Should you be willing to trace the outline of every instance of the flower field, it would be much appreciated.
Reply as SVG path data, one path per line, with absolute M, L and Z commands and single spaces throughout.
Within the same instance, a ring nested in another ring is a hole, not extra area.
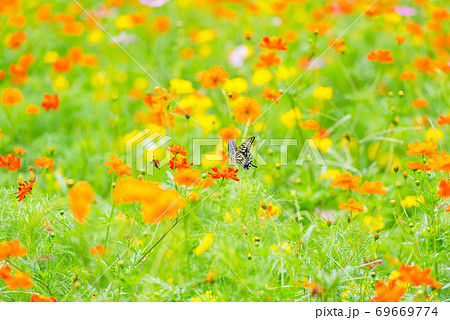
M 436 302 L 449 300 L 450 192 L 450 2 L 440 0 L 73 0 L 0 0 L 0 301 L 64 302 L 125 301 L 222 302 L 226 301 L 369 302 Z

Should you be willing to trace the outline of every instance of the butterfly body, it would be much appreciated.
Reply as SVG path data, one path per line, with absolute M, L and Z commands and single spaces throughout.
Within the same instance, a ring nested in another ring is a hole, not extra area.
M 249 170 L 252 167 L 258 167 L 252 163 L 253 159 L 251 157 L 250 152 L 251 146 L 256 137 L 251 137 L 244 142 L 237 148 L 235 141 L 232 139 L 229 140 L 228 145 L 229 158 L 236 166 L 238 162 L 245 170 Z

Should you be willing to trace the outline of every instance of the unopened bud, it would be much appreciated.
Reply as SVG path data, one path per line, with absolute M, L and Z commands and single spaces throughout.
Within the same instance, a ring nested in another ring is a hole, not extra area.
M 379 239 L 380 235 L 379 233 L 375 233 L 374 235 L 374 239 L 377 240 Z

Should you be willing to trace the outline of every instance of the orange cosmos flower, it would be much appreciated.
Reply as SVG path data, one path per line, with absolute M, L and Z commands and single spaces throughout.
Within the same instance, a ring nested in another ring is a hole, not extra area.
M 174 156 L 169 162 L 169 166 L 171 170 L 177 170 L 190 168 L 193 164 L 193 163 L 188 164 L 187 158 L 177 158 Z
M 238 171 L 238 169 L 234 169 L 223 164 L 220 170 L 216 167 L 212 169 L 213 173 L 208 173 L 211 177 L 213 179 L 229 179 L 237 181 L 239 181 L 236 174 Z
M 57 110 L 60 102 L 58 94 L 53 95 L 53 96 L 50 94 L 45 94 L 43 98 L 41 106 L 47 111 L 51 110 L 49 109 Z
M 22 1 L 20 0 L 2 0 L 1 4 L 0 5 L 0 14 L 4 15 L 8 15 L 20 9 L 22 5 Z
M 432 19 L 437 21 L 448 20 L 450 19 L 450 14 L 446 8 L 437 8 L 432 11 Z
M 89 251 L 92 256 L 94 256 L 103 257 L 104 253 L 105 253 L 109 250 L 107 249 L 105 249 L 103 245 L 98 244 L 93 248 L 89 248 Z
M 42 158 L 37 157 L 34 163 L 35 166 L 38 167 L 46 168 L 52 170 L 54 169 L 54 159 L 50 159 L 46 157 L 42 157 Z
M 0 242 L 0 261 L 4 260 L 11 257 L 21 257 L 26 256 L 27 252 L 26 248 L 22 247 L 20 247 L 20 243 L 18 239 L 14 239 L 13 241 L 6 241 Z
M 341 53 L 345 51 L 345 44 L 344 40 L 340 39 L 338 40 L 330 40 L 328 44 L 328 47 L 332 49 L 335 49 L 335 53 Z
M 431 270 L 429 267 L 423 270 L 417 265 L 407 266 L 403 263 L 398 270 L 399 275 L 398 276 L 398 280 L 404 282 L 410 283 L 414 286 L 426 285 L 436 289 L 439 289 L 442 285 L 430 276 Z
M 83 56 L 83 51 L 81 48 L 77 47 L 74 47 L 69 50 L 67 55 L 69 60 L 73 63 L 76 64 L 80 64 L 82 60 Z
M 156 32 L 161 34 L 166 33 L 170 30 L 171 24 L 171 22 L 169 18 L 165 16 L 159 16 L 161 17 L 157 17 L 154 22 L 154 29 Z
M 0 96 L 0 100 L 3 106 L 13 106 L 18 104 L 22 102 L 23 100 L 23 96 L 20 90 L 10 87 L 3 90 Z
M 8 21 L 7 19 L 7 24 L 11 26 L 18 27 L 20 28 L 25 26 L 26 24 L 26 19 L 25 15 L 21 14 L 16 14 L 18 15 L 13 15 L 9 16 Z
M 182 210 L 186 205 L 186 199 L 182 198 L 178 192 L 174 190 L 161 189 L 158 193 L 154 195 L 154 199 L 150 202 L 144 202 L 141 207 L 142 213 L 142 218 L 143 222 L 149 224 L 160 223 L 163 219 L 170 218 L 174 218 L 178 216 L 180 210 Z
M 55 72 L 64 73 L 69 72 L 71 69 L 71 63 L 69 58 L 58 58 L 52 65 L 53 70 L 57 71 Z
M 51 221 L 46 220 L 48 221 L 45 221 L 42 227 L 43 229 L 44 230 L 48 232 L 53 232 L 53 223 L 52 219 Z
M 201 171 L 196 169 L 189 168 L 185 168 L 175 172 L 174 177 L 173 179 L 176 184 L 180 186 L 183 185 L 187 187 L 198 186 L 201 182 Z
M 2 265 L 4 266 L 0 266 L 0 278 L 3 279 L 8 279 L 6 278 L 10 277 L 12 269 L 11 269 L 10 265 L 6 264 Z
M 382 185 L 380 181 L 371 182 L 365 181 L 357 191 L 361 194 L 377 194 L 382 196 L 386 194 L 387 193 L 386 188 Z
M 358 202 L 357 202 L 352 198 L 350 198 L 348 202 L 348 204 L 342 201 L 341 200 L 341 204 L 339 207 L 340 210 L 347 210 L 351 212 L 351 213 L 358 212 L 364 212 L 366 211 L 363 205 L 362 206 L 362 201 Z
M 320 127 L 319 123 L 311 119 L 308 120 L 300 124 L 300 127 L 303 129 L 319 130 L 320 128 Z
M 360 179 L 360 175 L 353 176 L 347 171 L 345 171 L 340 174 L 334 177 L 333 181 L 330 185 L 330 187 L 339 187 L 343 190 L 349 190 L 347 189 L 356 190 L 359 188 L 358 183 Z
M 40 112 L 40 108 L 38 106 L 34 105 L 28 105 L 25 109 L 25 113 L 29 115 L 39 114 Z
M 287 51 L 287 42 L 283 42 L 283 39 L 280 37 L 273 37 L 269 38 L 268 36 L 264 36 L 261 41 L 260 45 L 262 48 L 271 49 L 282 51 Z
M 183 156 L 187 156 L 187 152 L 185 151 L 185 147 L 180 145 L 171 145 L 166 149 L 168 150 L 173 154 L 176 156 L 178 154 L 182 155 Z
M 224 141 L 226 144 L 231 139 L 237 139 L 240 135 L 241 133 L 242 132 L 233 125 L 229 125 L 231 126 L 223 128 L 218 132 L 219 137 L 221 137 Z
M 204 190 L 208 188 L 214 184 L 214 180 L 210 177 L 209 176 L 207 177 L 201 182 L 200 187 L 203 191 Z
M 107 172 L 109 176 L 113 172 L 117 174 L 118 178 L 122 177 L 123 175 L 127 175 L 131 176 L 133 174 L 130 172 L 133 168 L 129 166 L 124 164 L 124 160 L 119 157 L 115 157 L 112 153 L 109 158 L 109 162 L 104 162 L 104 164 L 107 168 L 111 168 Z
M 23 200 L 27 195 L 31 194 L 34 184 L 36 180 L 36 176 L 35 178 L 29 181 L 30 182 L 25 181 L 25 182 L 20 181 L 18 182 L 19 186 L 18 190 L 19 191 L 14 194 L 18 194 L 18 196 L 17 197 L 19 202 Z
M 400 76 L 400 80 L 405 81 L 412 80 L 416 80 L 416 75 L 415 73 L 410 71 L 405 71 L 407 72 L 402 72 Z
M 259 56 L 259 60 L 262 62 L 257 63 L 256 66 L 258 68 L 263 68 L 275 66 L 279 65 L 281 63 L 281 59 L 278 57 L 276 52 L 272 51 L 271 52 L 261 53 Z
M 15 158 L 17 157 L 13 154 L 8 154 L 3 157 L 0 156 L 0 168 L 5 168 L 10 171 L 12 171 L 19 170 L 21 167 L 21 158 L 19 157 Z
M 99 60 L 98 59 L 95 55 L 91 54 L 87 54 L 83 56 L 81 61 L 81 65 L 90 67 L 98 65 Z
M 413 63 L 418 72 L 423 73 L 427 73 L 431 75 L 433 75 L 435 72 L 435 64 L 431 59 L 429 56 L 425 56 L 422 58 L 419 57 L 415 59 Z
M 90 212 L 90 205 L 94 199 L 94 192 L 92 188 L 88 182 L 82 181 L 76 183 L 69 191 L 70 208 L 74 217 L 78 222 L 83 223 L 85 222 Z
M 424 33 L 422 29 L 420 24 L 414 21 L 408 21 L 405 25 L 406 28 L 408 32 L 416 36 L 417 37 L 423 37 Z
M 153 199 L 155 194 L 156 194 L 162 190 L 158 185 L 160 184 L 152 181 L 146 181 L 135 179 L 130 177 L 126 177 L 121 179 L 116 183 L 113 193 L 113 197 L 116 203 L 116 204 L 127 203 L 142 202 L 146 201 L 149 202 Z
M 450 181 L 446 181 L 446 179 L 442 178 L 440 181 L 439 186 L 439 190 L 437 191 L 437 195 L 442 198 L 449 198 L 450 196 Z
M 270 88 L 266 88 L 265 90 L 264 88 L 260 97 L 264 99 L 270 100 L 274 101 L 276 104 L 280 104 L 279 103 L 278 99 L 280 98 L 282 94 L 280 91 L 276 91 Z
M 51 18 L 51 5 L 49 4 L 42 4 L 39 8 L 36 15 L 35 19 L 38 21 L 49 21 Z
M 382 281 L 377 281 L 374 286 L 376 293 L 376 295 L 370 299 L 370 302 L 399 302 L 403 298 L 406 293 L 406 287 L 399 285 L 398 281 L 394 280 L 389 280 L 387 283 Z
M 431 169 L 426 165 L 421 162 L 409 162 L 406 166 L 407 169 L 414 171 L 420 170 L 421 171 L 427 171 Z
M 437 124 L 440 126 L 447 125 L 445 124 L 450 124 L 450 113 L 448 113 L 444 116 L 445 115 L 440 115 L 438 121 L 437 119 Z
M 372 51 L 367 55 L 367 59 L 371 61 L 377 61 L 382 64 L 392 63 L 395 61 L 390 50 L 386 49 L 386 50 L 381 49 L 377 49 L 374 53 L 374 51 Z
M 3 80 L 5 77 L 5 71 L 4 70 L 0 70 L 0 80 Z
M 415 141 L 411 144 L 408 144 L 408 151 L 406 151 L 406 155 L 413 155 L 420 156 L 422 155 L 430 158 L 434 156 L 438 152 L 435 150 L 439 147 L 436 145 L 434 141 L 430 140 L 431 141 L 422 142 L 418 143 L 420 142 Z
M 82 23 L 77 21 L 70 21 L 65 23 L 62 29 L 62 33 L 66 35 L 75 36 L 79 35 L 83 33 L 84 28 Z
M 226 79 L 230 78 L 228 73 L 224 68 L 220 66 L 214 65 L 213 67 L 206 71 L 202 73 L 201 78 L 201 83 L 203 88 L 206 89 L 213 89 L 219 87 L 220 85 L 225 83 Z
M 0 138 L 1 140 L 4 136 L 5 135 L 1 133 L 1 128 L 0 131 Z
M 406 38 L 402 36 L 398 35 L 395 37 L 396 42 L 400 44 L 404 44 L 402 43 L 406 42 Z
M 339 0 L 337 3 L 340 11 L 346 14 L 350 14 L 353 13 L 355 6 L 356 5 L 352 2 L 345 0 Z
M 30 301 L 33 302 L 57 302 L 57 300 L 54 296 L 50 296 L 48 299 L 47 297 L 43 295 L 33 294 L 31 297 Z
M 267 204 L 266 208 L 260 207 L 258 214 L 259 217 L 269 219 L 274 216 L 281 213 L 281 208 L 278 206 L 271 203 Z
M 445 151 L 441 151 L 435 156 L 429 160 L 428 165 L 429 166 L 428 170 L 437 171 L 443 171 L 447 173 L 450 173 L 450 154 Z
M 426 100 L 422 98 L 418 98 L 420 99 L 417 99 L 412 102 L 412 106 L 415 108 L 428 108 L 428 104 Z
M 244 98 L 237 100 L 233 110 L 233 113 L 238 123 L 243 123 L 245 124 L 250 123 L 250 124 L 257 120 L 261 115 L 261 105 L 254 99 L 250 97 L 244 97 Z
M 14 275 L 12 275 L 5 279 L 4 280 L 8 288 L 8 289 L 12 290 L 17 289 L 20 287 L 24 288 L 22 289 L 27 289 L 33 286 L 33 283 L 29 274 L 23 273 L 17 270 L 16 270 Z
M 13 50 L 19 49 L 24 42 L 26 41 L 27 37 L 27 35 L 22 31 L 17 31 L 17 32 L 11 35 L 8 40 L 7 45 Z
M 28 150 L 26 150 L 21 147 L 14 147 L 13 149 L 14 153 L 16 153 L 18 155 L 25 155 L 27 151 Z

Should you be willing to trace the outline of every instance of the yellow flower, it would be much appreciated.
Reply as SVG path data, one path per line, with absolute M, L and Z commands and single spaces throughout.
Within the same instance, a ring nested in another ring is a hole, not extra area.
M 277 81 L 283 81 L 293 77 L 297 75 L 298 71 L 298 68 L 296 67 L 288 67 L 280 66 L 277 71 L 276 73 L 276 77 Z
M 147 90 L 149 86 L 149 82 L 147 78 L 145 77 L 139 77 L 135 79 L 134 78 L 133 84 L 133 88 L 137 90 L 141 90 L 143 91 Z
M 333 95 L 333 89 L 330 87 L 326 87 L 320 86 L 316 88 L 312 94 L 312 96 L 316 98 L 321 99 L 331 100 Z
M 44 58 L 44 62 L 47 63 L 54 63 L 59 57 L 58 53 L 55 51 L 49 51 L 45 53 Z
M 366 216 L 363 221 L 363 223 L 370 226 L 370 232 L 374 232 L 382 229 L 386 226 L 385 225 L 383 221 L 381 216 L 380 215 L 376 217 L 370 216 Z
M 302 116 L 302 114 L 299 108 L 295 107 L 294 109 L 291 109 L 283 114 L 280 118 L 281 123 L 287 128 L 291 128 L 298 124 L 299 120 L 301 120 Z
M 242 78 L 236 78 L 232 79 L 227 79 L 224 85 L 223 84 L 223 89 L 228 93 L 242 93 L 247 91 L 248 89 L 248 84 L 246 80 Z
M 437 140 L 442 140 L 444 137 L 444 135 L 442 131 L 438 128 L 435 128 L 431 127 L 429 128 L 428 128 L 425 134 L 425 139 L 426 141 L 433 140 L 431 141 L 437 142 Z
M 203 253 L 209 248 L 210 248 L 215 238 L 215 237 L 214 233 L 209 233 L 205 235 L 200 242 L 200 245 L 195 248 L 194 253 L 196 256 L 200 256 Z
M 88 34 L 88 39 L 87 37 L 88 42 L 92 43 L 94 44 L 99 42 L 103 40 L 104 36 L 104 32 L 98 29 L 93 31 Z
M 220 129 L 221 125 L 216 115 L 197 115 L 195 119 L 196 119 L 198 123 L 202 126 L 205 135 L 206 135 L 212 132 L 212 131 Z
M 57 90 L 66 90 L 68 89 L 70 85 L 68 79 L 62 75 L 58 75 L 52 82 L 52 86 Z
M 212 292 L 213 291 L 209 290 L 205 292 L 205 294 L 199 297 L 192 297 L 192 302 L 215 302 L 217 301 L 217 297 L 213 297 L 212 294 Z
M 175 91 L 177 94 L 192 93 L 194 90 L 192 83 L 190 81 L 181 79 L 176 79 L 176 78 L 170 80 L 171 89 Z
M 205 43 L 210 41 L 214 39 L 216 36 L 214 31 L 210 29 L 206 29 L 199 31 L 195 36 L 195 42 L 199 44 Z
M 320 179 L 335 179 L 333 178 L 340 175 L 340 170 L 338 169 L 330 169 L 322 175 L 321 174 Z
M 212 47 L 208 44 L 204 44 L 199 47 L 199 56 L 203 58 L 209 57 L 211 55 L 212 51 Z
M 405 208 L 409 208 L 414 206 L 418 206 L 419 202 L 423 204 L 424 200 L 423 196 L 415 197 L 417 196 L 407 196 L 402 200 L 402 204 Z
M 125 29 L 133 27 L 135 25 L 131 16 L 126 14 L 125 15 L 121 15 L 115 20 L 115 24 L 118 29 Z
M 281 244 L 272 244 L 270 248 L 273 253 L 279 253 L 280 251 L 283 253 L 289 254 L 293 252 L 292 248 L 292 244 L 286 241 Z
M 258 68 L 254 73 L 252 77 L 252 83 L 257 86 L 258 86 L 266 84 L 273 79 L 273 75 L 269 70 L 261 68 Z

